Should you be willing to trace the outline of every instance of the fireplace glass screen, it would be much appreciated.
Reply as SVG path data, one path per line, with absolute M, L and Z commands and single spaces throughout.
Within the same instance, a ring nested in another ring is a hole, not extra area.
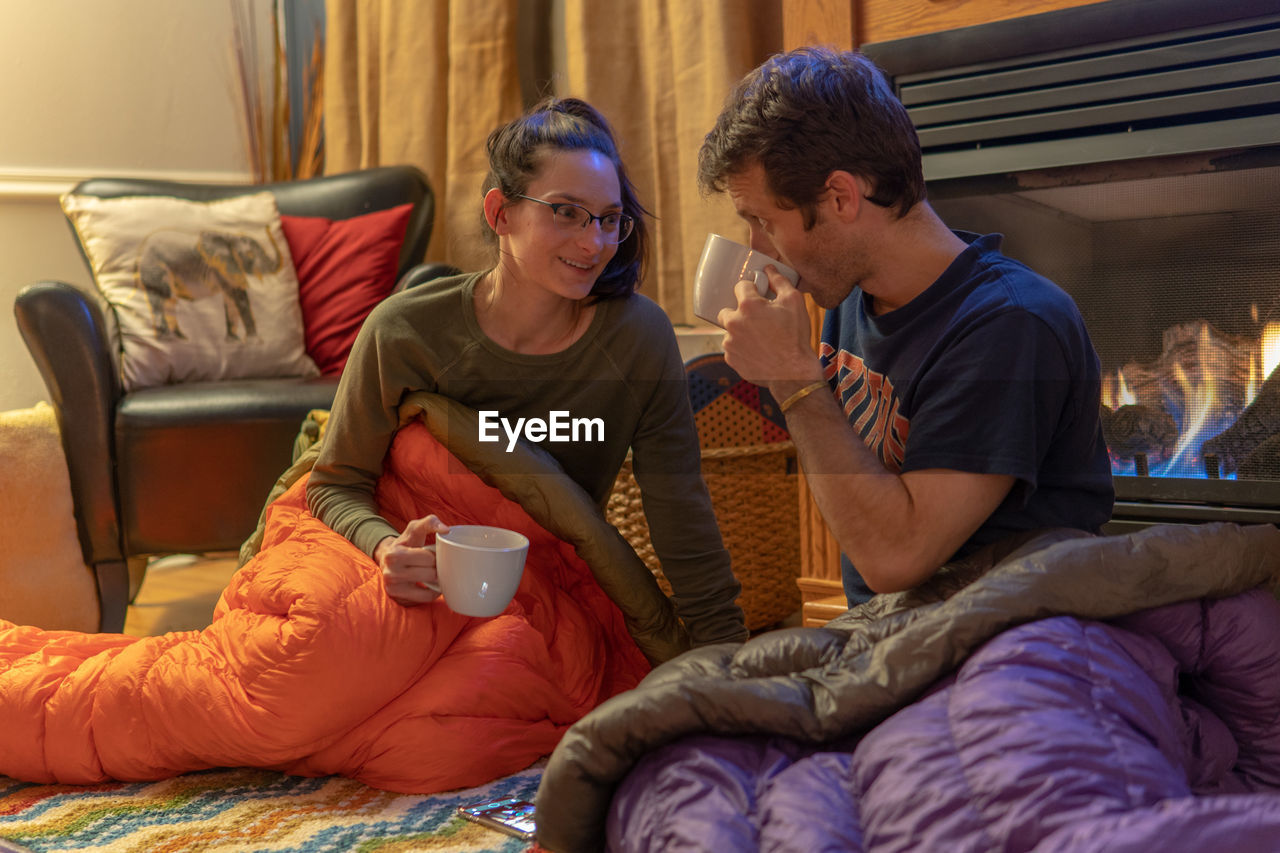
M 1253 155 L 1239 168 L 1223 168 L 1243 158 L 1221 157 L 1174 158 L 1072 168 L 930 184 L 932 205 L 952 228 L 1005 234 L 1004 251 L 1054 280 L 1077 301 L 1103 367 L 1103 421 L 1119 497 L 1130 491 L 1147 496 L 1178 483 L 1167 498 L 1188 499 L 1186 480 L 1234 480 L 1265 484 L 1261 503 L 1271 503 L 1280 483 L 1280 276 L 1280 166 Z

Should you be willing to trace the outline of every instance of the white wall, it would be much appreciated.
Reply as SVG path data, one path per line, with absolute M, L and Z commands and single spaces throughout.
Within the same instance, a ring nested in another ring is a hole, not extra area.
M 40 0 L 0 0 L 0 411 L 27 407 L 49 396 L 17 329 L 11 307 L 20 288 L 39 279 L 60 279 L 90 289 L 91 281 L 56 199 L 81 178 L 110 175 L 220 181 L 248 180 L 246 159 L 233 95 L 231 9 L 225 0 Z M 260 37 L 268 38 L 270 0 L 254 0 Z

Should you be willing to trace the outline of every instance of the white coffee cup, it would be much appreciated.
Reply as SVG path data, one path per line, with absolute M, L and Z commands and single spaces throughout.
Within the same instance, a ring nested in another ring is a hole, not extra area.
M 530 541 L 523 534 L 503 528 L 480 525 L 454 525 L 447 533 L 437 534 L 435 544 L 426 546 L 435 551 L 439 585 L 426 584 L 441 593 L 447 606 L 456 613 L 477 617 L 495 616 L 504 611 L 516 592 L 521 579 Z
M 764 267 L 772 265 L 794 285 L 798 282 L 798 272 L 770 256 L 717 234 L 711 233 L 707 237 L 694 279 L 694 314 L 719 326 L 718 315 L 723 308 L 735 308 L 738 303 L 733 289 L 740 280 L 753 279 L 759 294 L 765 297 L 770 287 Z

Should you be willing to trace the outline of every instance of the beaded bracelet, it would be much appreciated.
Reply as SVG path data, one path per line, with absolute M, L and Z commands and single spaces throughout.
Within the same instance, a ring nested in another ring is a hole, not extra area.
M 816 381 L 797 390 L 779 404 L 779 409 L 784 414 L 798 402 L 812 393 L 822 388 L 827 387 L 827 383 L 824 379 L 823 381 Z

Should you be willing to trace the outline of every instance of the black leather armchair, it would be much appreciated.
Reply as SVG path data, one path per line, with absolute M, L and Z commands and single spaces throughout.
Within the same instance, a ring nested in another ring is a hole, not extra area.
M 102 631 L 120 632 L 147 555 L 235 550 L 254 531 L 263 502 L 279 473 L 290 464 L 294 440 L 308 410 L 332 407 L 337 378 L 245 380 L 176 384 L 122 393 L 116 350 L 97 297 L 63 282 L 43 281 L 23 289 L 15 300 L 18 327 L 42 375 L 56 411 L 69 470 L 79 538 L 86 562 L 96 570 Z M 273 191 L 282 214 L 342 219 L 403 204 L 413 204 L 398 268 L 401 277 L 423 260 L 434 219 L 434 194 L 424 174 L 410 166 L 389 166 L 305 180 L 262 185 L 201 184 L 129 179 L 90 179 L 73 191 L 103 197 L 163 195 L 195 200 L 211 200 L 265 190 Z M 129 564 L 136 566 L 132 584 Z

